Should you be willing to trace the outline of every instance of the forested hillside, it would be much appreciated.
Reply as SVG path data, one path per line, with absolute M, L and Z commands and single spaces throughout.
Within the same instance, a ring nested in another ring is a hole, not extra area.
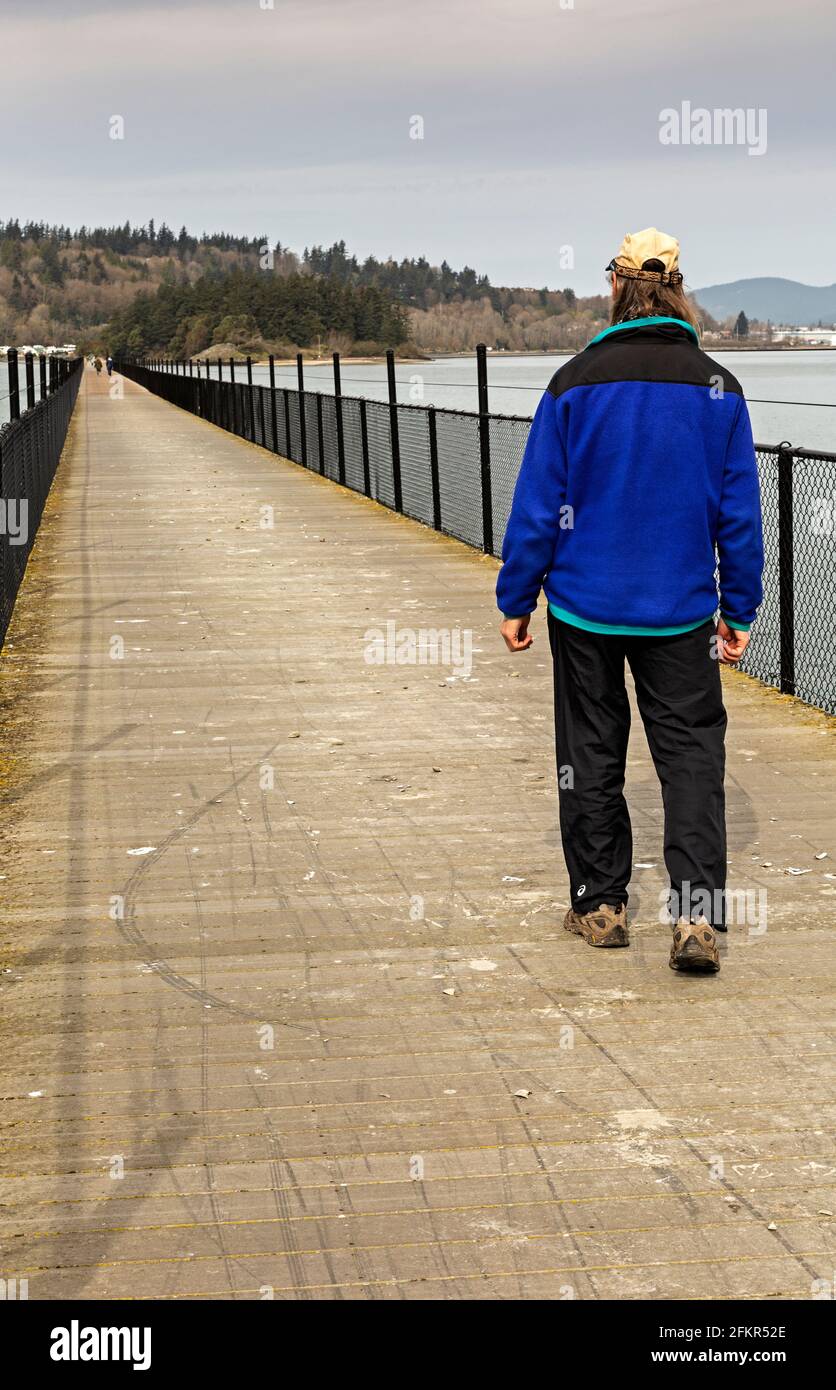
M 405 342 L 408 332 L 407 313 L 389 295 L 374 286 L 352 286 L 322 275 L 278 274 L 262 270 L 204 276 L 193 285 L 161 285 L 154 295 L 141 294 L 109 325 L 109 349 L 134 356 L 160 352 L 187 359 L 219 345 L 256 356 L 269 352 L 286 357 L 301 347 L 372 353 Z
M 165 225 L 134 228 L 128 223 L 119 227 L 78 229 L 12 220 L 0 224 L 0 342 L 12 344 L 46 344 L 73 341 L 103 345 L 107 324 L 141 292 L 152 292 L 162 284 L 189 284 L 206 274 L 222 276 L 237 270 L 256 267 L 263 238 L 239 238 L 218 234 L 194 238 L 183 229 L 177 236 Z
M 497 287 L 470 267 L 433 266 L 424 258 L 357 259 L 341 240 L 328 248 L 313 246 L 299 254 L 265 236 L 239 237 L 223 233 L 192 235 L 183 227 L 177 235 L 166 225 L 71 228 L 10 220 L 0 224 L 0 342 L 19 345 L 77 342 L 82 348 L 188 356 L 220 346 L 249 353 L 341 350 L 372 354 L 393 345 L 403 353 L 469 351 L 481 340 L 498 350 L 576 349 L 608 321 L 607 296 L 579 297 L 570 289 Z

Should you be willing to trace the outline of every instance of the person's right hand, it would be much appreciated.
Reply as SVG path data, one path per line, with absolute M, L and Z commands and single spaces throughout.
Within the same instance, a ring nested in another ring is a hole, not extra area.
M 735 664 L 742 658 L 750 639 L 750 632 L 730 628 L 721 616 L 717 624 L 717 635 L 721 640 L 717 643 L 719 660 L 724 664 Z
M 527 650 L 532 644 L 534 639 L 528 631 L 531 614 L 521 617 L 505 618 L 500 626 L 500 632 L 509 651 L 516 652 Z

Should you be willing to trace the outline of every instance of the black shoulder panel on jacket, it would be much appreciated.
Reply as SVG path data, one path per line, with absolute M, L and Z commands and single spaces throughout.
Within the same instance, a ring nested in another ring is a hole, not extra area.
M 687 331 L 675 325 L 656 325 L 632 329 L 624 328 L 585 348 L 557 371 L 547 387 L 556 398 L 577 387 L 633 380 L 715 387 L 721 382 L 724 392 L 743 396 L 742 388 L 732 373 L 701 350 Z

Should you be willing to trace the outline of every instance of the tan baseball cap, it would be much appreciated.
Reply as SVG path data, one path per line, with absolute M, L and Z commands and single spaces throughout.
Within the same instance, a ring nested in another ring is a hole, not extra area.
M 614 259 L 607 269 L 619 270 L 629 278 L 647 279 L 669 284 L 681 284 L 682 276 L 678 269 L 679 261 L 679 240 L 652 226 L 635 233 L 626 235 Z M 665 268 L 661 271 L 644 269 L 645 263 L 652 260 L 658 261 Z

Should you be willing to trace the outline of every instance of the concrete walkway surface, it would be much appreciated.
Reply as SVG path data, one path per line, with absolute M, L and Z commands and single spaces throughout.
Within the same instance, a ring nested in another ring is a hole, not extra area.
M 500 642 L 492 593 L 497 563 L 171 407 L 127 381 L 121 400 L 88 374 L 1 661 L 0 1277 L 28 1280 L 29 1298 L 405 1299 L 810 1299 L 834 1278 L 833 910 L 836 897 L 835 721 L 734 673 L 728 673 L 730 887 L 767 896 L 768 922 L 733 924 L 718 977 L 682 978 L 667 969 L 668 934 L 660 922 L 661 802 L 640 725 L 634 728 L 628 776 L 636 845 L 630 951 L 595 952 L 561 930 L 567 889 L 556 828 L 549 655 L 542 614 L 529 656 L 511 659 Z M 393 639 L 424 628 L 472 634 L 472 667 L 375 661 Z

